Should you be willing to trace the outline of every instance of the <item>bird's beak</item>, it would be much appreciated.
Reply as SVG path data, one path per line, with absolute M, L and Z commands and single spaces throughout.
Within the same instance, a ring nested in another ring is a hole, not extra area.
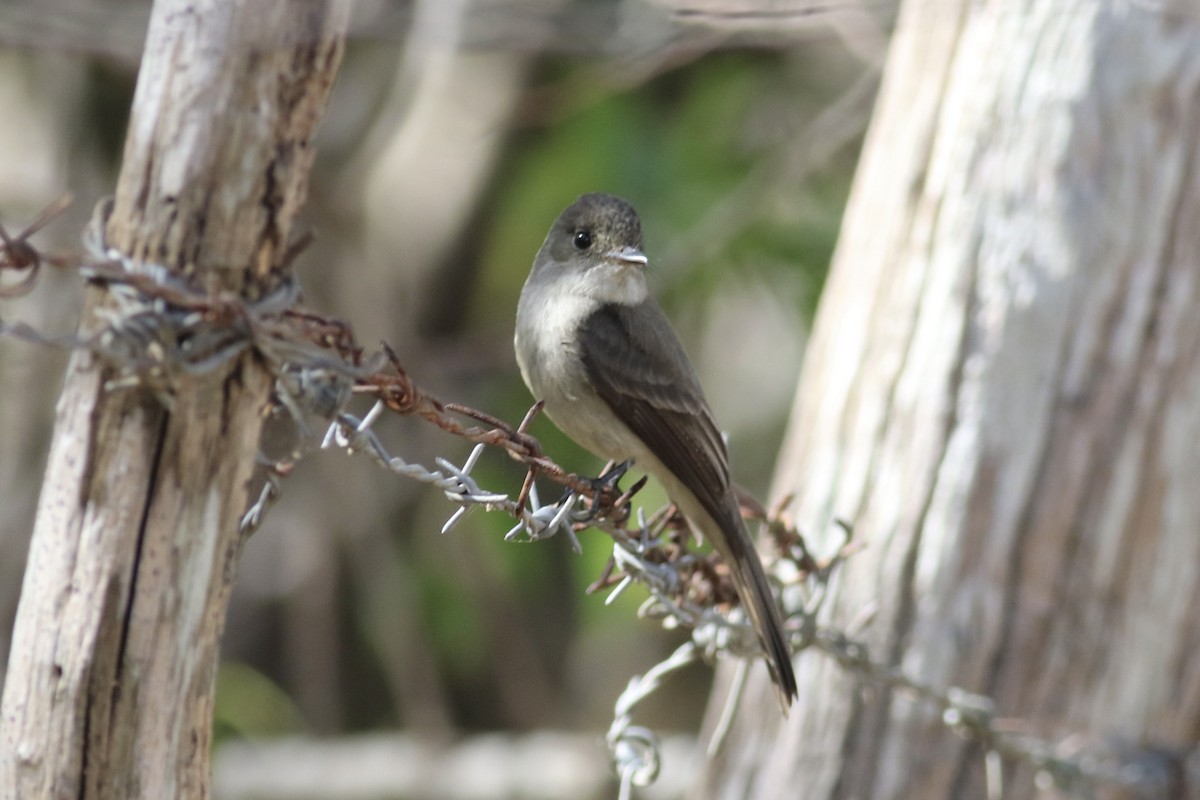
M 610 258 L 630 264 L 634 264 L 643 267 L 647 265 L 648 259 L 640 249 L 633 247 L 624 247 L 618 250 L 613 250 L 606 254 Z

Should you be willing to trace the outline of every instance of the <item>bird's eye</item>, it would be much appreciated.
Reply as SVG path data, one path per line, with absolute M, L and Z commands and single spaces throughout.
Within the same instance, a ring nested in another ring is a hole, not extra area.
M 591 245 L 593 240 L 590 232 L 586 230 L 580 230 L 575 233 L 573 240 L 574 247 L 580 251 L 587 250 Z

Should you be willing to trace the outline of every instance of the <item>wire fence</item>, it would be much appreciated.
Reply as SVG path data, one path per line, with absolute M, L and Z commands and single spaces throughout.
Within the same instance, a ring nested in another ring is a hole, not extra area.
M 672 506 L 648 515 L 630 502 L 646 479 L 621 492 L 614 482 L 594 480 L 568 472 L 547 457 L 526 430 L 540 404 L 515 426 L 469 406 L 442 402 L 419 388 L 387 345 L 368 356 L 346 323 L 303 309 L 297 287 L 289 278 L 255 301 L 207 292 L 163 266 L 136 262 L 106 244 L 103 233 L 111 203 L 100 203 L 84 237 L 85 254 L 78 258 L 45 257 L 27 240 L 61 211 L 70 200 L 58 200 L 14 238 L 0 225 L 0 298 L 32 292 L 42 264 L 73 267 L 88 284 L 105 290 L 105 301 L 77 335 L 53 335 L 0 319 L 0 335 L 41 345 L 86 350 L 106 369 L 105 390 L 148 389 L 169 409 L 179 376 L 209 373 L 252 351 L 274 376 L 273 411 L 292 420 L 303 443 L 314 441 L 313 418 L 328 424 L 320 447 L 361 455 L 394 475 L 431 485 L 457 506 L 441 529 L 446 534 L 473 509 L 507 514 L 515 520 L 505 539 L 539 541 L 561 535 L 579 552 L 578 531 L 589 526 L 609 535 L 613 548 L 607 566 L 588 591 L 607 591 L 609 603 L 636 583 L 649 594 L 637 614 L 666 626 L 690 630 L 690 640 L 642 676 L 634 676 L 615 702 L 614 718 L 605 738 L 624 800 L 656 779 L 661 757 L 657 734 L 633 721 L 637 707 L 683 667 L 722 656 L 748 663 L 762 656 L 758 642 L 737 604 L 736 589 L 719 557 L 695 550 L 684 522 Z M 794 655 L 810 649 L 828 657 L 860 681 L 899 690 L 937 709 L 945 726 L 981 747 L 990 798 L 1002 795 L 1005 759 L 1034 768 L 1040 789 L 1092 798 L 1100 788 L 1125 791 L 1134 797 L 1177 797 L 1186 766 L 1160 752 L 1093 745 L 1085 736 L 1040 737 L 1017 722 L 1000 718 L 991 699 L 956 687 L 934 685 L 874 656 L 865 642 L 819 621 L 827 590 L 840 565 L 861 547 L 845 524 L 842 546 L 822 559 L 815 556 L 786 512 L 787 497 L 774 510 L 743 509 L 763 525 L 771 542 L 768 569 L 780 599 L 801 598 L 785 606 L 787 635 Z M 461 467 L 439 458 L 432 469 L 391 452 L 374 427 L 388 413 L 417 417 L 475 445 Z M 264 486 L 240 522 L 245 536 L 261 526 L 270 507 L 282 497 L 283 481 L 305 449 L 301 446 L 282 460 L 264 461 Z M 484 449 L 499 448 L 526 469 L 516 493 L 483 488 L 472 475 Z M 719 747 L 742 694 L 736 679 L 709 751 Z M 540 475 L 564 487 L 564 496 L 543 504 L 535 480 Z M 356 394 L 375 399 L 361 418 L 347 409 Z

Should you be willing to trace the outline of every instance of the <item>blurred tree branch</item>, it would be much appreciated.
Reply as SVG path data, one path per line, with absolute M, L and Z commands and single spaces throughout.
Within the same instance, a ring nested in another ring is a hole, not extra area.
M 878 53 L 880 16 L 890 13 L 892 0 L 802 0 L 764 11 L 759 3 L 736 0 L 684 2 L 680 0 L 564 4 L 551 0 L 496 0 L 467 3 L 461 42 L 466 49 L 503 50 L 580 55 L 595 55 L 637 51 L 647 54 L 666 45 L 694 50 L 699 41 L 708 49 L 757 47 L 766 48 L 792 47 L 798 41 L 830 30 L 853 41 L 861 36 L 870 43 L 864 52 Z M 133 64 L 139 59 L 149 13 L 144 3 L 106 0 L 81 4 L 62 0 L 9 0 L 0 6 L 0 45 L 40 50 L 87 53 Z M 402 41 L 408 37 L 418 13 L 410 0 L 363 0 L 352 14 L 348 37 L 353 39 Z M 632 16 L 637 24 L 623 22 Z

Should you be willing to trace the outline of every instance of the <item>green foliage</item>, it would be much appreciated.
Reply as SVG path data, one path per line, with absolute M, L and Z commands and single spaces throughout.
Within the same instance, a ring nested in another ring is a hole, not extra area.
M 274 736 L 300 732 L 303 728 L 301 714 L 285 691 L 262 673 L 243 663 L 227 661 L 221 664 L 217 676 L 214 706 L 214 737 L 218 742 L 224 738 Z
M 419 573 L 422 607 L 427 613 L 426 626 L 442 665 L 450 674 L 458 673 L 458 677 L 470 677 L 474 667 L 487 659 L 486 638 L 481 627 L 483 622 L 478 612 L 470 603 L 471 596 L 461 585 L 465 576 L 461 573 L 452 573 L 435 570 L 424 570 Z M 481 558 L 487 558 L 486 551 L 489 547 L 486 541 L 472 542 L 472 549 L 482 548 Z
M 645 225 L 652 270 L 667 268 L 673 274 L 658 277 L 672 304 L 676 290 L 692 297 L 711 292 L 728 269 L 748 264 L 802 274 L 811 314 L 833 249 L 856 152 L 807 176 L 799 185 L 773 183 L 772 163 L 786 158 L 812 107 L 814 114 L 826 97 L 796 95 L 797 82 L 814 83 L 810 69 L 785 69 L 787 55 L 754 53 L 714 55 L 660 76 L 635 90 L 598 95 L 593 87 L 581 104 L 563 109 L 552 125 L 519 133 L 499 175 L 480 283 L 471 318 L 485 327 L 509 326 L 518 291 L 549 222 L 581 192 L 600 190 L 625 196 L 638 208 Z M 714 208 L 738 199 L 740 191 L 754 200 L 734 210 L 745 217 L 733 231 L 697 228 Z M 755 133 L 765 120 L 781 131 L 772 137 Z M 685 285 L 674 279 L 676 272 L 686 277 Z M 570 71 L 560 82 L 572 86 Z

